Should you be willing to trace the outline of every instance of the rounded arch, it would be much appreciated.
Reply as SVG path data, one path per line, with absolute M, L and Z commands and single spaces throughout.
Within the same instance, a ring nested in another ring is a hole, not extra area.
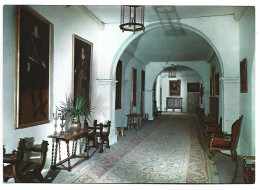
M 164 68 L 158 73 L 154 79 L 153 84 L 153 89 L 154 89 L 156 82 L 157 79 L 159 75 L 168 69 L 173 68 L 177 68 L 181 66 L 182 67 L 186 67 L 195 72 L 200 78 L 203 82 L 204 82 L 203 78 L 201 76 L 196 70 L 189 66 L 180 64 L 178 65 L 172 65 Z
M 146 32 L 162 27 L 162 25 L 167 26 L 171 25 L 175 26 L 177 25 L 182 27 L 188 30 L 190 30 L 198 34 L 199 35 L 208 42 L 214 51 L 219 61 L 220 68 L 221 70 L 222 76 L 224 76 L 224 71 L 223 62 L 222 60 L 219 52 L 215 46 L 209 38 L 201 31 L 187 24 L 179 23 L 158 22 L 157 22 L 149 24 L 146 26 Z M 125 50 L 131 42 L 140 36 L 144 34 L 143 32 L 137 32 L 139 33 L 132 34 L 128 36 L 120 46 L 114 56 L 112 60 L 111 66 L 110 69 L 110 78 L 111 80 L 115 80 L 115 73 L 118 61 Z M 114 90 L 110 90 L 110 117 L 112 121 L 116 120 L 115 119 L 114 99 L 115 95 L 115 88 Z M 113 122 L 112 122 L 113 127 L 115 122 Z
M 138 37 L 144 34 L 143 32 L 137 32 L 139 33 L 132 34 L 123 42 L 114 56 L 114 58 L 113 58 L 110 70 L 110 79 L 114 80 L 115 78 L 115 72 L 118 60 L 122 54 L 131 42 Z M 217 49 L 210 39 L 202 32 L 199 30 L 189 25 L 181 23 L 178 23 L 178 26 L 180 26 L 188 30 L 190 30 L 198 34 L 210 44 L 216 54 L 218 58 L 221 70 L 222 76 L 224 76 L 224 69 L 222 60 L 220 55 Z M 153 23 L 146 26 L 146 32 L 148 32 L 157 28 L 162 27 L 162 25 L 167 26 L 171 24 L 172 25 L 177 26 L 177 23 L 155 22 L 157 23 Z

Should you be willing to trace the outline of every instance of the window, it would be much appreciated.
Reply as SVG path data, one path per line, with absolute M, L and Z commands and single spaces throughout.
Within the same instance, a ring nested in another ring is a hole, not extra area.
M 122 108 L 121 105 L 122 84 L 122 62 L 123 61 L 119 60 L 117 65 L 116 72 L 116 81 L 117 79 L 116 88 L 115 103 L 115 109 L 120 109 Z

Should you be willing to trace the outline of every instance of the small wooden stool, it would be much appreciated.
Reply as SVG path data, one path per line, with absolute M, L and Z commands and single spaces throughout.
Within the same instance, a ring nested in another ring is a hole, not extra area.
M 127 129 L 127 127 L 117 127 L 118 133 L 119 131 L 119 136 L 123 137 L 124 135 L 125 137 L 125 132 Z

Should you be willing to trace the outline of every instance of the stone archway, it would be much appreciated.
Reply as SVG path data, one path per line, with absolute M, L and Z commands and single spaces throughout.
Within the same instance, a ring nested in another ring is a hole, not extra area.
M 138 37 L 144 33 L 140 32 L 139 33 L 133 34 L 132 34 L 129 36 L 127 38 L 120 46 L 113 57 L 110 69 L 110 80 L 115 81 L 115 72 L 118 60 L 122 54 L 131 42 Z M 222 60 L 219 52 L 215 45 L 213 43 L 203 32 L 196 28 L 187 24 L 177 23 L 180 24 L 181 24 L 182 27 L 186 29 L 194 32 L 199 35 L 208 42 L 215 52 L 216 55 L 219 61 L 220 68 L 221 70 L 222 76 L 224 76 L 224 68 Z M 111 89 L 110 92 L 110 117 L 113 122 L 115 119 L 115 112 L 113 104 L 114 105 L 113 100 L 114 102 L 115 89 Z M 156 22 L 158 23 L 153 23 L 146 26 L 146 32 L 148 32 L 157 28 L 162 27 L 161 24 L 161 22 Z

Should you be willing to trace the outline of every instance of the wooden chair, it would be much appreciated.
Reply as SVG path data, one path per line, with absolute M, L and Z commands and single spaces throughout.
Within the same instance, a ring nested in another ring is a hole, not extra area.
M 234 162 L 237 155 L 236 149 L 240 133 L 240 130 L 242 122 L 243 116 L 242 116 L 232 124 L 232 133 L 230 134 L 223 134 L 225 133 L 219 134 L 212 134 L 211 139 L 209 145 L 209 147 L 211 155 L 213 150 L 230 150 L 232 158 L 232 162 L 233 160 Z
M 205 136 L 205 140 L 208 136 L 209 135 L 214 133 L 215 134 L 220 134 L 224 133 L 222 131 L 222 115 L 220 118 L 220 123 L 218 124 L 205 124 L 206 129 L 205 130 L 204 132 Z
M 48 142 L 44 140 L 41 144 L 41 147 L 25 147 L 27 146 L 22 147 L 18 146 L 18 151 L 13 151 L 12 155 L 10 154 L 4 156 L 8 159 L 8 155 L 11 164 L 4 166 L 3 170 L 3 174 L 4 180 L 6 183 L 10 178 L 14 178 L 15 182 L 18 183 L 35 183 L 33 182 L 43 183 L 44 181 L 43 177 L 41 173 L 42 170 L 45 164 L 48 147 Z M 25 153 L 40 153 L 40 160 L 37 162 L 29 161 L 25 161 L 24 162 L 23 157 Z M 21 140 L 23 141 L 20 140 L 22 146 L 25 145 L 25 139 Z
M 218 104 L 218 98 L 216 97 L 210 97 L 210 113 L 208 115 L 204 115 L 203 118 L 204 125 L 205 124 L 217 124 L 218 122 L 218 109 L 219 111 Z
M 254 184 L 255 182 L 255 156 L 241 156 L 243 160 L 243 164 L 244 170 L 243 174 L 245 182 L 245 183 L 250 184 Z M 251 161 L 249 164 L 248 161 Z
M 89 147 L 93 147 L 98 148 L 100 149 L 99 153 L 102 153 L 103 151 L 103 145 L 106 144 L 106 148 L 110 148 L 109 142 L 109 138 L 111 123 L 111 121 L 108 121 L 107 124 L 97 123 L 97 120 L 94 120 L 94 126 L 92 127 L 88 127 L 89 129 L 93 129 L 93 131 L 88 134 L 88 141 L 92 141 L 92 146 Z

